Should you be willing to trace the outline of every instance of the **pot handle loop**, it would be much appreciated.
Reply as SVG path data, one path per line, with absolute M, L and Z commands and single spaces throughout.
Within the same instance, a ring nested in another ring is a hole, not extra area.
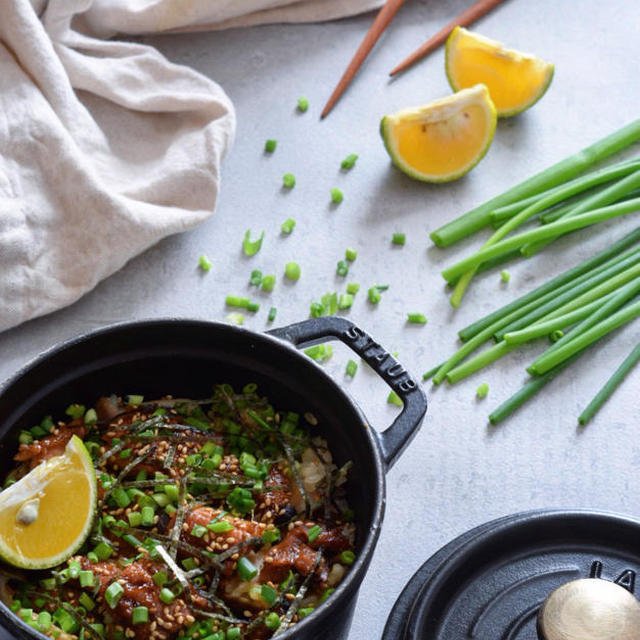
M 385 349 L 364 331 L 345 318 L 336 316 L 325 316 L 304 321 L 268 331 L 269 335 L 288 341 L 297 347 L 305 347 L 324 342 L 331 339 L 339 339 L 369 364 L 374 371 L 394 390 L 403 402 L 403 409 L 391 425 L 378 436 L 383 457 L 387 470 L 391 467 L 417 433 L 427 409 L 427 400 L 424 392 L 410 373 Z

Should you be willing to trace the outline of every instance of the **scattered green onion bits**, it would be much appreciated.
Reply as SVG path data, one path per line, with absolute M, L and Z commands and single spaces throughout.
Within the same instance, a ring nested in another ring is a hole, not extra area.
M 269 153 L 273 153 L 275 151 L 277 144 L 277 140 L 273 139 L 267 139 L 265 143 L 265 152 Z
M 506 284 L 507 283 L 510 281 L 511 276 L 509 272 L 505 270 L 502 270 L 501 273 L 501 281 Z
M 389 394 L 387 398 L 387 403 L 392 404 L 398 406 L 403 406 L 403 403 L 401 399 L 397 394 L 396 392 L 392 390 Z
M 358 283 L 348 283 L 347 286 L 347 293 L 353 295 L 357 294 L 360 288 L 360 284 Z
M 277 314 L 277 308 L 275 307 L 271 307 L 268 314 L 268 321 L 272 323 L 275 319 Z
M 355 261 L 357 257 L 357 251 L 353 249 L 349 248 L 347 248 L 345 252 L 345 256 L 347 261 L 351 262 Z
M 344 197 L 343 193 L 339 188 L 335 187 L 330 190 L 331 199 L 334 204 L 339 204 L 343 201 Z
M 319 317 L 331 315 L 335 315 L 338 310 L 338 296 L 336 292 L 328 293 L 323 295 L 320 302 L 312 302 L 310 306 L 310 315 L 313 317 Z
M 427 319 L 425 315 L 421 313 L 415 312 L 411 312 L 406 315 L 409 323 L 425 325 L 427 323 Z
M 349 377 L 354 378 L 355 375 L 357 371 L 358 367 L 357 363 L 353 360 L 351 359 L 347 362 L 345 374 L 349 376 Z
M 199 266 L 202 271 L 207 272 L 211 269 L 212 265 L 212 264 L 204 254 L 199 257 Z
M 283 175 L 283 187 L 287 189 L 292 189 L 294 188 L 296 184 L 296 180 L 295 176 L 291 173 L 287 173 Z
M 262 283 L 262 277 L 263 279 L 262 273 L 261 271 L 256 269 L 251 272 L 250 279 L 250 284 L 253 286 L 259 287 Z
M 331 345 L 327 344 L 320 344 L 305 349 L 304 352 L 310 358 L 317 362 L 324 362 L 331 358 L 333 354 L 333 349 Z
M 489 387 L 488 383 L 483 383 L 477 388 L 476 392 L 476 396 L 480 399 L 481 399 L 486 397 L 489 391 Z
M 268 292 L 272 292 L 275 286 L 276 278 L 275 274 L 266 274 L 262 279 L 261 287 L 263 291 Z
M 406 241 L 406 234 L 404 233 L 393 233 L 392 238 L 392 244 L 397 245 L 404 246 Z
M 342 277 L 346 277 L 348 275 L 349 269 L 349 264 L 348 262 L 344 260 L 340 260 L 337 264 L 336 272 L 338 276 Z
M 285 277 L 295 282 L 300 278 L 301 273 L 301 269 L 299 264 L 295 262 L 290 262 L 285 265 Z
M 339 310 L 343 310 L 349 309 L 352 307 L 354 299 L 353 295 L 347 293 L 345 294 L 340 294 L 338 305 Z
M 291 234 L 293 230 L 296 225 L 296 221 L 290 217 L 281 224 L 281 232 L 286 235 Z
M 240 313 L 236 312 L 232 312 L 226 315 L 226 321 L 231 324 L 239 325 L 243 325 L 244 321 L 244 315 Z
M 377 304 L 379 303 L 381 299 L 381 295 L 380 291 L 376 286 L 369 288 L 368 293 L 368 300 L 373 304 Z
M 308 110 L 309 106 L 309 100 L 305 97 L 299 97 L 297 101 L 297 106 L 298 110 L 302 112 L 306 112 Z
M 251 230 L 246 230 L 243 241 L 243 250 L 246 256 L 252 256 L 259 252 L 262 246 L 264 235 L 264 230 L 256 241 L 251 241 Z
M 347 156 L 341 163 L 341 168 L 348 171 L 353 168 L 359 156 L 355 152 Z

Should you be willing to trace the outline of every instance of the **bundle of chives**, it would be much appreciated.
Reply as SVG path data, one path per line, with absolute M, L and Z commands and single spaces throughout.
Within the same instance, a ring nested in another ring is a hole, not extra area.
M 466 273 L 486 260 L 492 258 L 516 247 L 521 247 L 528 243 L 555 237 L 570 231 L 580 229 L 616 217 L 622 216 L 640 210 L 640 197 L 624 202 L 612 205 L 581 214 L 571 218 L 560 220 L 538 228 L 518 234 L 481 249 L 476 253 L 465 258 L 441 272 L 447 282 Z M 461 277 L 458 285 L 464 281 Z
M 484 317 L 459 331 L 459 337 L 464 341 L 468 340 L 496 321 L 515 310 L 586 273 L 608 261 L 616 261 L 626 249 L 640 241 L 640 226 L 632 232 L 628 234 L 609 247 L 594 256 L 559 275 L 525 295 Z
M 445 247 L 456 242 L 491 223 L 491 211 L 499 207 L 542 192 L 569 180 L 595 164 L 630 145 L 640 139 L 640 118 L 604 138 L 522 182 L 433 232 L 430 237 L 437 246 Z
M 593 194 L 583 200 L 574 207 L 562 215 L 556 222 L 577 216 L 582 213 L 596 209 L 619 201 L 628 194 L 640 188 L 640 169 L 636 171 L 608 187 Z M 538 251 L 542 249 L 555 240 L 557 237 L 538 242 L 526 244 L 520 249 L 524 256 L 530 257 Z
M 570 211 L 585 198 L 590 196 L 591 192 L 560 206 L 556 207 L 549 211 L 543 213 L 540 217 L 540 222 L 543 224 L 547 224 L 555 221 L 563 217 L 565 213 Z M 625 201 L 633 198 L 640 197 L 640 189 L 635 190 L 630 192 L 617 200 L 617 202 Z
M 585 409 L 580 415 L 578 420 L 581 425 L 585 425 L 595 414 L 615 390 L 637 363 L 640 359 L 640 342 L 627 357 Z

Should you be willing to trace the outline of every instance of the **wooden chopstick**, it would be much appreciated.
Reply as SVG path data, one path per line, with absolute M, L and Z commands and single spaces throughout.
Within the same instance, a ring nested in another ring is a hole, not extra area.
M 471 24 L 487 13 L 502 2 L 504 0 L 479 0 L 458 16 L 425 42 L 425 43 L 393 69 L 391 70 L 390 75 L 393 76 L 403 71 L 425 56 L 446 41 L 452 30 L 457 26 L 467 26 Z
M 321 114 L 321 118 L 326 117 L 349 85 L 369 53 L 383 32 L 404 2 L 404 0 L 387 0 L 385 4 L 381 9 L 351 61 L 345 71 L 330 97 Z

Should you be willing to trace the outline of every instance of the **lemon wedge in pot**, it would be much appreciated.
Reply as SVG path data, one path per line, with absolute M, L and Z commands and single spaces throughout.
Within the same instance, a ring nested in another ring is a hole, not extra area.
M 384 117 L 379 128 L 387 150 L 395 165 L 410 177 L 427 182 L 447 182 L 458 178 L 470 171 L 484 156 L 492 142 L 496 125 L 496 111 L 486 86 L 480 84 L 419 107 L 405 109 Z
M 555 66 L 537 57 L 507 48 L 501 43 L 472 32 L 462 27 L 456 27 L 447 40 L 445 50 L 445 70 L 451 87 L 456 91 L 481 83 L 486 85 L 496 108 L 498 117 L 512 116 L 520 113 L 532 106 L 543 96 L 552 81 Z
M 44 461 L 17 482 L 0 492 L 0 558 L 14 566 L 27 569 L 41 569 L 53 567 L 68 559 L 83 543 L 89 534 L 96 508 L 97 491 L 95 470 L 90 456 L 81 439 L 74 435 L 67 445 L 63 454 Z

